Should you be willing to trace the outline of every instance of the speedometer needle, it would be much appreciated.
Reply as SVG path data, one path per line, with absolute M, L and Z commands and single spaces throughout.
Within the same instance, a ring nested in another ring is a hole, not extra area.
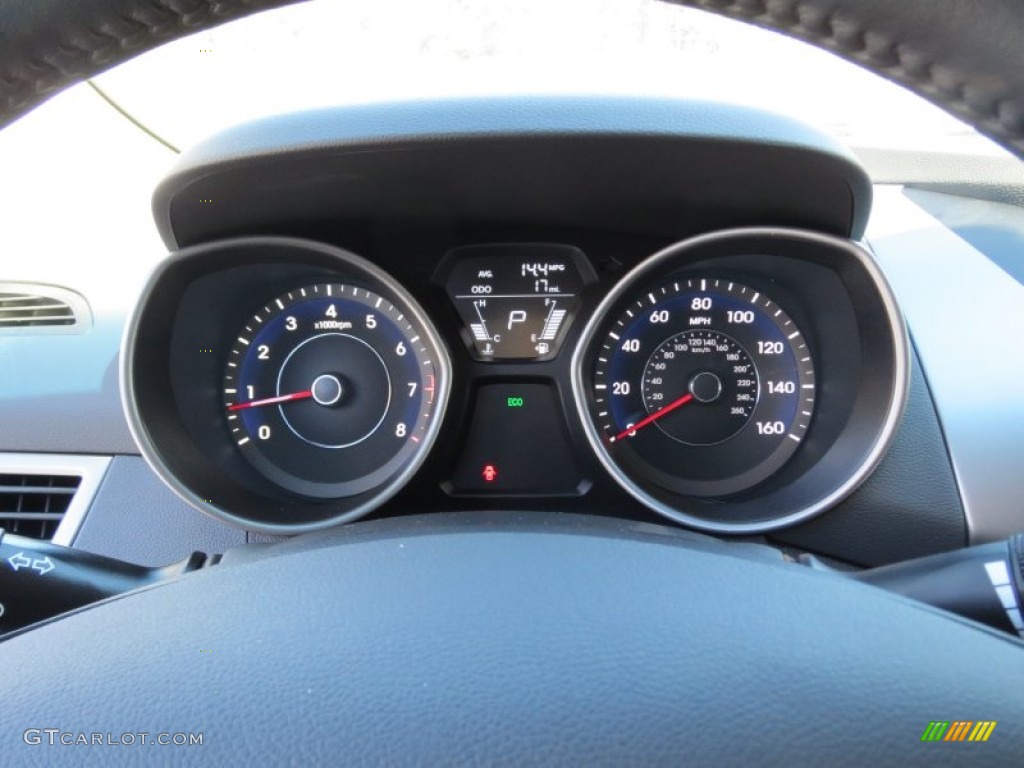
M 239 403 L 228 406 L 228 411 L 235 411 L 248 408 L 276 404 L 296 400 L 310 398 L 314 395 L 311 390 L 274 397 Z
M 618 441 L 628 436 L 632 436 L 637 431 L 661 418 L 671 412 L 695 399 L 692 393 L 687 393 L 659 410 L 649 415 L 634 425 L 629 427 L 614 437 L 613 440 Z

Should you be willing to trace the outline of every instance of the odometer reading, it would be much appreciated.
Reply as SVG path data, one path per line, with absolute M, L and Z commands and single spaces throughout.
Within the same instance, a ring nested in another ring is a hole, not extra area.
M 222 389 L 227 425 L 234 442 L 252 465 L 275 484 L 313 499 L 350 497 L 378 487 L 401 470 L 419 450 L 430 425 L 435 405 L 437 366 L 428 343 L 402 310 L 383 296 L 359 286 L 329 283 L 300 287 L 271 300 L 246 324 L 230 351 Z
M 740 283 L 720 278 L 700 277 L 675 280 L 656 286 L 626 303 L 624 311 L 609 324 L 592 363 L 591 413 L 611 454 L 624 471 L 676 494 L 716 498 L 741 492 L 767 479 L 795 453 L 810 424 L 815 400 L 814 368 L 807 342 L 789 315 L 764 294 Z

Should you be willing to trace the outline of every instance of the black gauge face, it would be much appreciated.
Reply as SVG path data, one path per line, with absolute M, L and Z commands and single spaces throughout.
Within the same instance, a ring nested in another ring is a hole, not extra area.
M 725 441 L 739 433 L 748 423 L 758 401 L 758 384 L 756 370 L 746 352 L 734 339 L 719 331 L 686 331 L 666 340 L 653 353 L 646 364 L 643 376 L 643 400 L 648 417 L 659 416 L 652 423 L 667 435 L 687 445 L 712 445 Z M 692 401 L 695 407 L 684 409 L 680 407 Z
M 222 387 L 227 426 L 236 445 L 251 464 L 276 485 L 311 498 L 343 498 L 379 487 L 421 453 L 435 412 L 439 364 L 424 334 L 404 312 L 384 297 L 359 286 L 327 283 L 300 287 L 269 301 L 241 330 L 229 354 Z
M 738 493 L 757 485 L 781 467 L 798 449 L 812 420 L 815 398 L 814 367 L 809 347 L 799 328 L 780 306 L 761 292 L 730 280 L 710 277 L 673 279 L 627 299 L 621 311 L 594 340 L 595 351 L 587 378 L 590 414 L 616 467 L 630 478 L 683 496 L 718 497 Z

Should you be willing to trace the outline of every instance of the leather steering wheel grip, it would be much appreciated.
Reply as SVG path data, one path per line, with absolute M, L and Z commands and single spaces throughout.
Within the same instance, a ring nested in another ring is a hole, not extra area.
M 742 0 L 664 0 L 675 4 L 697 7 L 787 34 L 831 51 L 903 85 L 969 123 L 1016 154 L 1024 156 L 1024 49 L 1019 40 L 1024 23 L 1024 6 L 1017 0 Z M 65 87 L 92 76 L 158 44 L 266 9 L 289 4 L 295 0 L 19 0 L 3 4 L 4 25 L 0 27 L 0 128 Z
M 360 522 L 269 546 L 228 552 L 221 564 L 58 620 L 0 643 L 5 705 L 0 708 L 0 754 L 4 765 L 30 766 L 90 760 L 105 767 L 151 762 L 218 765 L 740 766 L 745 765 L 1019 765 L 1024 729 L 1024 654 L 1019 641 L 850 579 L 788 563 L 766 549 L 656 526 L 562 514 L 485 512 L 440 514 Z M 22 733 L 29 728 L 105 734 L 200 732 L 203 747 L 83 747 L 25 743 Z M 921 743 L 921 735 L 933 719 L 997 721 L 988 743 Z
M 101 72 L 162 43 L 267 9 L 296 2 L 285 0 L 9 0 L 3 3 L 0 30 L 0 127 L 6 125 L 65 88 Z
M 1024 154 L 1024 47 L 1021 43 L 1021 31 L 1024 26 L 1024 6 L 1017 0 L 769 0 L 663 0 L 675 4 L 696 7 L 789 35 L 830 51 L 902 85 L 968 123 L 1018 155 Z

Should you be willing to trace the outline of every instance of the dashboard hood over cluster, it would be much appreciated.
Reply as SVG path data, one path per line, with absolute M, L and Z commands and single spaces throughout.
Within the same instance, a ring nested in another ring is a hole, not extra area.
M 651 233 L 676 238 L 725 226 L 764 225 L 801 227 L 845 237 L 861 237 L 870 211 L 870 179 L 850 152 L 829 136 L 791 119 L 746 107 L 707 102 L 652 99 L 567 96 L 483 98 L 343 107 L 268 118 L 225 131 L 185 153 L 154 195 L 154 214 L 160 234 L 171 249 L 219 238 L 274 231 L 297 219 L 452 219 L 479 222 L 526 221 L 541 224 Z
M 905 328 L 884 278 L 860 243 L 871 207 L 871 181 L 848 150 L 815 129 L 774 113 L 725 103 L 617 97 L 553 96 L 476 98 L 342 107 L 262 119 L 225 131 L 186 153 L 154 192 L 154 218 L 173 254 L 155 270 L 126 329 L 121 383 L 129 421 L 146 461 L 190 505 L 272 535 L 353 520 L 395 497 L 386 513 L 475 508 L 483 497 L 499 508 L 623 512 L 632 504 L 603 487 L 609 476 L 643 506 L 702 530 L 747 534 L 800 523 L 848 498 L 880 463 L 903 416 L 909 378 Z M 679 433 L 665 420 L 637 441 L 623 441 L 671 410 L 662 408 L 699 378 L 709 387 Z M 487 409 L 501 387 L 530 385 L 533 399 L 509 390 L 504 401 L 527 405 L 515 419 Z M 541 424 L 560 433 L 559 452 L 531 465 Z M 406 400 L 359 398 L 394 379 L 409 389 Z M 374 464 L 405 440 L 415 463 Z M 510 433 L 538 421 L 506 443 L 520 445 L 520 454 L 503 453 L 488 435 Z M 509 355 L 508 340 L 533 323 L 520 352 Z M 418 369 L 405 371 L 408 348 L 425 356 Z M 314 394 L 313 380 L 336 387 L 328 400 Z M 316 425 L 331 417 L 340 431 L 320 434 Z M 376 482 L 401 464 L 400 482 Z M 368 432 L 341 433 L 365 417 Z M 401 328 L 381 330 L 388 309 Z M 355 473 L 356 453 L 372 472 Z M 651 366 L 633 371 L 627 357 Z M 602 391 L 618 399 L 605 409 Z M 543 418 L 531 409 L 550 404 Z

